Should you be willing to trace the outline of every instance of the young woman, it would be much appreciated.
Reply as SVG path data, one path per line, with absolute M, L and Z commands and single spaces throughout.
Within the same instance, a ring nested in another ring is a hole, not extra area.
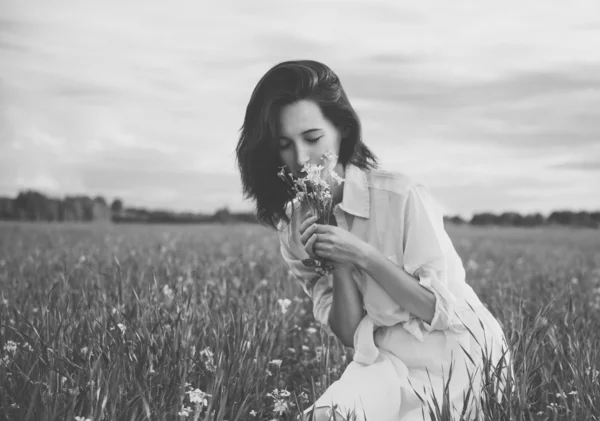
M 464 394 L 470 390 L 475 402 L 480 398 L 485 360 L 494 364 L 508 360 L 504 335 L 498 323 L 466 282 L 462 262 L 444 229 L 443 216 L 433 197 L 425 187 L 401 172 L 380 170 L 374 153 L 361 141 L 361 124 L 336 75 L 329 67 L 315 60 L 285 61 L 270 69 L 257 84 L 250 98 L 236 151 L 245 195 L 255 200 L 258 219 L 278 230 L 282 256 L 313 302 L 314 315 L 328 333 L 338 338 L 345 346 L 354 348 L 354 358 L 343 374 L 304 414 L 306 420 L 312 411 L 316 420 L 325 420 L 333 407 L 345 420 L 352 411 L 360 419 L 380 421 L 408 421 L 428 419 L 426 406 L 436 399 L 441 404 L 447 398 L 457 414 L 463 411 Z M 305 163 L 317 164 L 325 152 L 332 152 L 339 157 L 335 170 L 345 181 L 333 188 L 333 209 L 330 226 L 319 224 L 315 215 L 304 212 L 287 192 L 285 183 L 277 176 L 281 166 L 298 178 Z M 302 262 L 310 258 L 325 258 L 335 266 L 333 274 L 321 276 Z

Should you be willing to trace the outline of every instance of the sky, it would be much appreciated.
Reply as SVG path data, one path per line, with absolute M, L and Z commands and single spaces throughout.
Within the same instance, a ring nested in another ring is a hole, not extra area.
M 338 75 L 362 122 L 364 142 L 375 152 L 383 168 L 399 171 L 427 185 L 447 214 L 469 217 L 475 212 L 540 212 L 546 215 L 557 209 L 600 210 L 600 1 L 493 1 L 300 0 L 205 1 L 107 0 L 0 0 L 0 195 L 14 197 L 22 189 L 37 189 L 57 198 L 70 194 L 102 195 L 109 201 L 119 196 L 127 206 L 209 213 L 225 205 L 232 211 L 253 210 L 253 203 L 244 200 L 234 154 L 248 101 L 260 76 L 280 61 L 309 58 L 328 64 Z

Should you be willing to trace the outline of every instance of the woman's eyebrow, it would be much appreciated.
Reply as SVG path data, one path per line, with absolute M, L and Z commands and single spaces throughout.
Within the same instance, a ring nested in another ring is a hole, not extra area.
M 317 131 L 321 131 L 324 129 L 318 128 L 311 128 L 313 129 L 308 129 L 302 132 L 301 134 L 306 134 Z M 280 135 L 280 138 L 284 138 L 287 139 L 287 137 L 283 135 Z

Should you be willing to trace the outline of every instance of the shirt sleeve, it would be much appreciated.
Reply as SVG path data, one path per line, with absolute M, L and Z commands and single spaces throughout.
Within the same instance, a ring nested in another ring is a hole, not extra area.
M 448 288 L 448 265 L 444 250 L 444 240 L 445 232 L 442 213 L 433 197 L 423 185 L 418 184 L 411 187 L 406 202 L 404 221 L 403 247 L 404 253 L 404 269 L 410 274 L 417 278 L 420 284 L 433 293 L 436 299 L 434 315 L 430 324 L 411 314 L 409 321 L 404 323 L 404 328 L 422 342 L 431 331 L 441 331 L 448 330 L 456 332 L 464 332 L 466 328 L 456 313 L 457 296 Z
M 295 231 L 289 228 L 294 228 L 294 222 L 290 222 L 288 226 L 283 227 L 283 222 L 279 222 L 278 227 L 281 254 L 293 276 L 301 285 L 304 291 L 311 299 L 313 303 L 313 316 L 317 320 L 328 335 L 335 337 L 335 334 L 331 330 L 328 322 L 333 296 L 332 275 L 326 275 L 324 276 L 319 274 L 312 268 L 305 265 L 301 261 L 310 257 L 303 248 L 298 246 L 293 240 L 292 235 Z

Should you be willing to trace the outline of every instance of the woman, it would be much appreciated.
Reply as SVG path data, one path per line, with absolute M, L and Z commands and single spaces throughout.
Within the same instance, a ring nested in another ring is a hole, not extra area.
M 483 356 L 494 364 L 507 358 L 505 339 L 499 324 L 482 304 L 465 279 L 462 263 L 444 229 L 443 216 L 434 199 L 426 188 L 400 172 L 379 170 L 376 157 L 361 140 L 361 126 L 336 74 L 324 64 L 314 61 L 285 61 L 271 68 L 256 85 L 248 105 L 236 152 L 245 194 L 256 201 L 258 219 L 278 230 L 282 256 L 313 302 L 314 315 L 328 333 L 336 337 L 346 346 L 354 348 L 354 357 L 339 380 L 333 383 L 305 414 L 306 420 L 312 411 L 316 420 L 326 420 L 334 407 L 345 420 L 352 411 L 358 419 L 381 421 L 407 421 L 428 419 L 427 406 L 449 399 L 457 415 L 463 411 L 464 394 L 471 390 L 475 401 L 479 400 L 482 386 Z M 292 198 L 277 173 L 282 166 L 298 178 L 305 163 L 317 164 L 325 152 L 332 152 L 339 157 L 335 170 L 346 181 L 333 189 L 332 225 L 319 225 L 316 216 L 305 213 Z M 335 266 L 333 274 L 321 276 L 302 262 L 311 258 L 325 258 Z M 464 410 L 475 411 L 475 406 L 470 405 Z

